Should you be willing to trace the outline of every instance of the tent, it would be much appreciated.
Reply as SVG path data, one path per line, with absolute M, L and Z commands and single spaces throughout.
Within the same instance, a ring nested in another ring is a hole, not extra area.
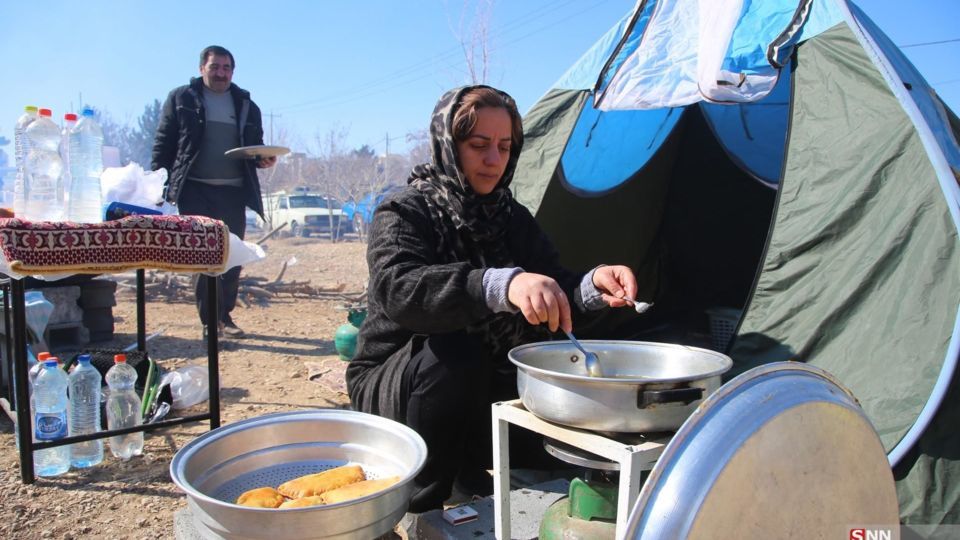
M 615 309 L 591 326 L 578 327 L 578 335 L 658 340 L 709 346 L 711 323 L 727 323 L 735 335 L 723 348 L 735 360 L 734 374 L 770 361 L 799 360 L 826 369 L 854 392 L 876 428 L 893 467 L 904 524 L 960 524 L 960 389 L 956 367 L 960 345 L 960 209 L 960 123 L 892 42 L 855 5 L 844 0 L 643 0 L 589 50 L 525 115 L 525 145 L 513 186 L 516 197 L 532 210 L 569 267 L 584 270 L 600 263 L 629 264 L 639 276 L 640 299 L 656 303 L 643 317 Z

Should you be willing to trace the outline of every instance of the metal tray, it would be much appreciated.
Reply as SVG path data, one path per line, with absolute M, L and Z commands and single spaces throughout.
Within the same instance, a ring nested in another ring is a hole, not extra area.
M 670 441 L 647 480 L 631 512 L 625 538 L 649 540 L 718 538 L 718 533 L 725 538 L 845 538 L 854 527 L 899 529 L 898 503 L 893 476 L 880 439 L 852 394 L 825 371 L 802 363 L 780 362 L 753 368 L 730 381 L 704 401 Z
M 413 487 L 412 480 L 423 466 L 427 452 L 423 439 L 408 427 L 384 418 L 359 412 L 340 410 L 316 410 L 272 414 L 231 424 L 202 435 L 182 448 L 171 462 L 171 478 L 187 495 L 195 526 L 204 537 L 238 539 L 254 538 L 275 540 L 279 531 L 285 539 L 319 538 L 368 540 L 389 532 L 400 520 L 407 508 Z M 233 504 L 237 497 L 247 490 L 265 486 L 275 487 L 287 480 L 346 464 L 360 464 L 370 479 L 398 475 L 402 481 L 388 489 L 360 499 L 324 506 L 278 510 L 246 507 Z

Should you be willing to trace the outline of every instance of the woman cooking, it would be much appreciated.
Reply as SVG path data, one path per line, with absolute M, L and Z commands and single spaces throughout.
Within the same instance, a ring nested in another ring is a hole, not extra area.
M 572 314 L 627 305 L 638 289 L 632 271 L 624 266 L 601 266 L 580 277 L 560 267 L 556 252 L 527 209 L 514 199 L 509 188 L 523 143 L 521 119 L 511 96 L 485 85 L 453 89 L 441 97 L 433 113 L 431 125 L 432 162 L 414 167 L 407 188 L 389 197 L 377 209 L 369 235 L 367 257 L 370 273 L 368 315 L 360 331 L 357 353 L 346 371 L 349 393 L 354 409 L 391 418 L 415 429 L 427 443 L 428 459 L 417 479 L 409 511 L 421 512 L 441 507 L 455 485 L 465 494 L 488 495 L 493 489 L 488 471 L 492 458 L 490 403 L 517 397 L 516 372 L 505 354 L 521 343 L 550 340 L 557 329 L 572 330 Z

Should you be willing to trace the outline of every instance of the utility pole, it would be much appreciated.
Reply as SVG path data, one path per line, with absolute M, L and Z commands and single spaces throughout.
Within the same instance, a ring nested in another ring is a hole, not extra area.
M 273 112 L 272 108 L 268 116 L 270 120 L 269 125 L 269 144 L 273 146 L 273 121 L 274 117 L 280 118 L 282 115 Z
M 390 140 L 388 131 L 385 135 L 385 147 L 384 170 L 384 184 L 389 183 L 388 166 L 389 168 L 389 142 Z

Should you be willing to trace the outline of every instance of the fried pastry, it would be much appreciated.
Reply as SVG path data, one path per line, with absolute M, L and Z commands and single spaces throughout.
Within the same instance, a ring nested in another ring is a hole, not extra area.
M 282 484 L 277 488 L 281 494 L 289 498 L 296 499 L 322 494 L 328 491 L 350 484 L 365 480 L 363 469 L 358 465 L 346 465 L 315 474 L 303 476 Z
M 296 508 L 324 505 L 324 501 L 323 496 L 319 495 L 315 496 L 309 496 L 297 499 L 290 500 L 283 503 L 279 506 L 279 509 Z
M 389 478 L 367 480 L 349 484 L 339 488 L 328 491 L 321 495 L 325 504 L 332 504 L 351 500 L 363 497 L 383 490 L 399 482 L 400 476 L 387 477 Z
M 277 508 L 286 500 L 278 491 L 271 487 L 260 487 L 243 493 L 237 499 L 236 504 L 249 507 L 270 508 Z

